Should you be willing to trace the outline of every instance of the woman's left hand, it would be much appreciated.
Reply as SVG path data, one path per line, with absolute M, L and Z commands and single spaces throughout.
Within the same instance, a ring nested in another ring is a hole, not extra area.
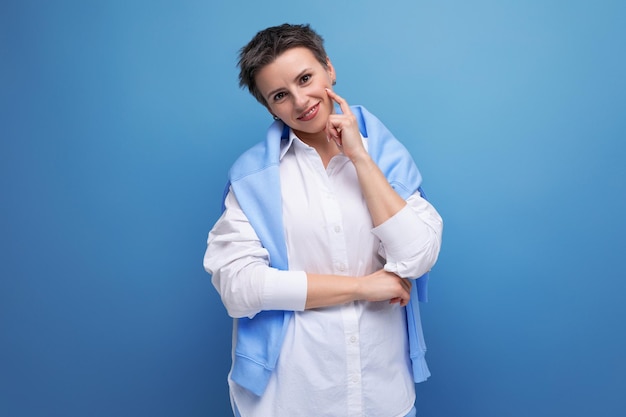
M 342 114 L 331 114 L 327 122 L 326 131 L 328 140 L 333 140 L 342 152 L 354 162 L 357 159 L 368 155 L 362 141 L 357 120 L 346 101 L 330 89 L 326 89 L 328 95 L 331 99 L 339 104 Z

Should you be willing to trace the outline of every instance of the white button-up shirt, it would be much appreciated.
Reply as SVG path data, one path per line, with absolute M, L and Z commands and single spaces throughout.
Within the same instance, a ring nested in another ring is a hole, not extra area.
M 397 303 L 360 301 L 304 311 L 307 293 L 306 273 L 363 276 L 382 268 L 406 278 L 419 277 L 434 265 L 440 248 L 442 221 L 435 209 L 417 193 L 407 200 L 407 206 L 386 222 L 374 228 L 352 163 L 343 155 L 335 156 L 325 169 L 316 150 L 302 142 L 293 133 L 282 145 L 280 172 L 283 207 L 283 218 L 290 271 L 280 271 L 269 267 L 269 256 L 241 210 L 232 192 L 226 197 L 226 209 L 210 233 L 204 264 L 230 315 L 234 317 L 253 317 L 258 311 L 275 309 L 296 311 L 288 328 L 276 368 L 263 395 L 258 397 L 229 379 L 232 399 L 242 417 L 323 416 L 351 417 L 355 416 L 398 417 L 405 416 L 413 406 L 415 395 L 409 356 L 405 312 Z

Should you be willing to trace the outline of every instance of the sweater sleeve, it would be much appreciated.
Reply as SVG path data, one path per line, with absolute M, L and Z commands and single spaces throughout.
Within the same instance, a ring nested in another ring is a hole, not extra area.
M 414 278 L 419 277 L 430 270 L 436 261 L 440 250 L 443 225 L 442 219 L 433 206 L 416 192 L 407 199 L 407 205 L 401 210 L 385 222 L 371 231 L 381 240 L 379 253 L 386 261 L 384 269 L 405 278 Z
M 270 267 L 269 253 L 262 245 L 257 235 L 239 205 L 233 193 L 229 192 L 225 201 L 225 210 L 209 233 L 203 265 L 206 271 L 212 275 L 212 283 L 220 295 L 229 315 L 233 317 L 252 317 L 262 310 L 282 310 L 303 311 L 305 306 L 307 293 L 307 278 L 304 271 L 283 271 Z

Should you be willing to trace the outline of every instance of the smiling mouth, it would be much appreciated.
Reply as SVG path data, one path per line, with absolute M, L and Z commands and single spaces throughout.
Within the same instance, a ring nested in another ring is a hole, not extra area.
M 307 121 L 312 119 L 316 114 L 319 108 L 319 103 L 318 103 L 301 116 L 297 118 L 299 119 L 297 120 L 303 121 Z

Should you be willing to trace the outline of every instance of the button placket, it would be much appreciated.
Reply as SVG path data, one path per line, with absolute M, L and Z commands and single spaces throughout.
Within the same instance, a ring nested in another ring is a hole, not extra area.
M 354 302 L 345 305 L 341 308 L 342 314 L 346 356 L 346 376 L 348 407 L 348 417 L 362 416 L 362 394 L 360 346 L 358 342 L 359 326 L 357 309 Z M 350 273 L 346 240 L 344 232 L 342 212 L 338 197 L 335 193 L 332 186 L 332 176 L 336 171 L 330 168 L 323 180 L 324 184 L 324 194 L 328 202 L 324 206 L 324 212 L 329 245 L 332 255 L 332 262 L 334 273 L 344 275 Z M 337 161 L 332 160 L 330 166 Z
M 333 273 L 341 275 L 345 274 L 348 270 L 348 264 L 346 243 L 342 223 L 342 215 L 338 200 L 329 185 L 328 179 L 323 180 L 325 189 L 322 194 L 327 201 L 323 208 L 325 217 L 329 248 L 332 256 Z

